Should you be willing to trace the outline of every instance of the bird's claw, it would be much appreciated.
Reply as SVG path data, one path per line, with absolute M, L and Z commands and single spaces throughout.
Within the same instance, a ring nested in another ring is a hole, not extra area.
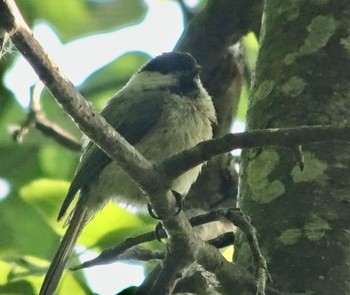
M 184 206 L 184 199 L 182 195 L 176 191 L 175 190 L 171 190 L 175 198 L 177 207 L 178 207 L 176 212 L 175 212 L 174 216 L 178 215 L 182 210 Z M 157 220 L 161 220 L 162 218 L 157 215 L 154 211 L 152 206 L 151 203 L 147 203 L 147 208 L 149 215 L 153 218 Z
M 183 209 L 184 205 L 184 199 L 183 195 L 174 190 L 171 190 L 171 191 L 173 194 L 176 200 L 176 204 L 178 208 L 174 215 L 175 216 L 179 214 Z

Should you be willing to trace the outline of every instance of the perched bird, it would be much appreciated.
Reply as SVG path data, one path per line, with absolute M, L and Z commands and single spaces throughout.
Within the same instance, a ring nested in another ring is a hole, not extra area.
M 216 120 L 215 112 L 211 98 L 201 84 L 199 76 L 200 68 L 193 57 L 187 53 L 172 52 L 163 54 L 152 59 L 133 75 L 126 85 L 110 100 L 100 114 L 131 144 L 146 158 L 151 161 L 158 161 L 194 146 L 198 143 L 212 138 L 212 125 Z M 79 198 L 74 208 L 67 219 L 68 229 L 64 235 L 48 270 L 41 288 L 40 295 L 54 294 L 67 262 L 79 235 L 84 227 L 96 212 L 102 208 L 109 200 L 142 208 L 147 204 L 147 199 L 144 194 L 118 164 L 110 159 L 105 153 L 89 140 L 85 139 L 86 143 L 76 172 L 58 216 L 59 222 L 63 217 L 76 194 L 80 190 Z M 177 178 L 174 182 L 171 189 L 183 195 L 187 193 L 201 170 L 201 164 Z

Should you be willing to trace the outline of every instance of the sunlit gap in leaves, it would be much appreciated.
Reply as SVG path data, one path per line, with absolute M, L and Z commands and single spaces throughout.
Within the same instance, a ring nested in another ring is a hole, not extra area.
M 235 120 L 235 121 L 232 125 L 231 132 L 233 133 L 237 133 L 244 132 L 245 128 L 245 122 L 239 120 Z M 232 155 L 236 157 L 240 156 L 241 152 L 241 149 L 236 149 L 232 151 Z
M 91 288 L 98 294 L 114 294 L 118 293 L 124 289 L 128 286 L 136 286 L 140 285 L 143 281 L 145 277 L 144 268 L 141 263 L 130 263 L 116 262 L 111 264 L 91 267 L 83 270 L 89 283 Z M 83 252 L 80 256 L 80 261 L 87 261 L 95 258 L 98 254 L 92 251 L 87 250 L 82 247 L 77 247 L 79 252 Z
M 186 0 L 184 1 L 186 5 L 190 8 L 194 8 L 197 7 L 200 2 L 200 0 Z
M 167 51 L 172 51 L 183 30 L 183 18 L 180 6 L 174 1 L 166 1 L 144 0 L 144 2 L 147 7 L 147 14 L 141 23 L 110 32 L 91 35 L 63 44 L 54 30 L 48 23 L 44 22 L 36 23 L 33 29 L 34 35 L 42 45 L 55 62 L 75 85 L 78 86 L 84 82 L 92 73 L 106 65 L 127 52 L 136 51 L 144 52 L 152 57 Z M 15 95 L 18 101 L 24 108 L 28 107 L 30 99 L 30 87 L 38 82 L 38 78 L 31 67 L 22 56 L 18 56 L 12 67 L 7 72 L 4 78 L 4 82 L 7 88 L 11 90 Z M 96 44 L 98 44 L 98 54 L 96 54 Z M 165 19 L 167 25 L 163 24 Z
M 9 182 L 2 178 L 0 178 L 0 201 L 4 199 L 9 195 L 10 191 L 10 187 Z

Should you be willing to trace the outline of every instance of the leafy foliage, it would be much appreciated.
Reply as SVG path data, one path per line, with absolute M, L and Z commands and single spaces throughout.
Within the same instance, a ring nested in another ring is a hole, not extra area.
M 79 158 L 78 153 L 64 149 L 32 128 L 21 144 L 14 143 L 10 137 L 11 130 L 15 124 L 20 124 L 25 120 L 26 112 L 18 103 L 14 95 L 1 84 L 0 89 L 0 178 L 10 186 L 10 193 L 0 200 L 0 294 L 37 294 L 40 285 L 50 259 L 58 244 L 60 235 L 64 230 L 56 220 L 59 205 L 65 196 Z M 20 9 L 29 24 L 44 20 L 50 24 L 64 41 L 74 40 L 82 36 L 120 28 L 140 21 L 146 12 L 141 0 L 123 1 L 39 1 L 17 1 Z M 141 217 L 130 213 L 123 208 L 110 204 L 88 225 L 78 243 L 86 248 L 101 250 L 114 244 L 129 235 L 140 233 L 140 230 L 150 230 L 153 223 L 149 218 Z M 135 52 L 122 56 L 89 76 L 81 87 L 81 91 L 100 109 L 109 97 L 118 91 L 126 82 L 134 71 L 149 58 L 144 54 Z M 48 91 L 44 90 L 41 95 L 42 108 L 50 120 L 57 123 L 79 139 L 80 133 L 70 119 L 56 104 Z M 60 291 L 64 294 L 92 294 L 81 272 L 70 273 L 65 276 L 65 283 Z M 1 77 L 5 74 L 14 59 L 14 54 L 8 54 L 0 65 Z M 79 263 L 78 256 L 72 259 L 72 263 Z M 0 195 L 6 191 L 0 189 Z

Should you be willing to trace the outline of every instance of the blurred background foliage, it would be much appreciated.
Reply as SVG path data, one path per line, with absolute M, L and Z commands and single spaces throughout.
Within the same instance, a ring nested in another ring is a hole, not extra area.
M 32 25 L 39 19 L 46 19 L 53 27 L 64 43 L 82 36 L 106 31 L 115 30 L 139 22 L 145 15 L 146 11 L 142 0 L 102 1 L 87 0 L 83 1 L 78 0 L 66 1 L 59 0 L 39 1 L 18 0 L 16 2 L 28 24 Z
M 79 153 L 66 149 L 44 136 L 36 128 L 31 128 L 21 144 L 15 143 L 10 135 L 15 125 L 25 122 L 28 107 L 4 84 L 4 77 L 19 55 L 14 48 L 8 47 L 8 52 L 0 61 L 0 74 L 2 83 L 0 85 L 0 197 L 0 294 L 33 294 L 37 293 L 50 259 L 58 244 L 60 235 L 64 230 L 56 220 L 58 210 L 65 195 L 79 159 Z M 141 22 L 147 13 L 147 7 L 143 0 L 16 0 L 19 8 L 30 27 L 41 21 L 45 21 L 56 33 L 63 43 L 74 41 L 82 37 L 119 30 Z M 145 215 L 135 214 L 125 210 L 125 206 L 109 205 L 85 228 L 79 242 L 84 247 L 98 252 L 123 240 L 127 236 L 132 236 L 153 229 L 155 221 Z M 102 65 L 89 74 L 79 88 L 85 97 L 89 99 L 96 108 L 101 109 L 106 101 L 110 97 L 127 82 L 132 73 L 150 58 L 149 54 L 139 51 L 124 53 L 108 64 Z M 41 107 L 49 120 L 58 124 L 79 140 L 81 133 L 51 97 L 50 93 L 44 89 L 40 94 Z M 65 282 L 60 290 L 61 294 L 93 294 L 82 272 L 69 272 L 64 277 Z M 257 52 L 256 38 L 249 34 L 243 44 L 249 58 L 247 65 L 253 65 Z M 247 105 L 248 81 L 243 87 L 238 117 L 243 120 Z M 158 5 L 164 2 L 178 2 L 174 0 L 151 0 Z M 206 1 L 198 1 L 196 9 L 203 7 Z M 79 263 L 77 254 L 72 264 Z M 151 247 L 160 247 L 156 242 Z M 19 81 L 25 78 L 18 76 Z

